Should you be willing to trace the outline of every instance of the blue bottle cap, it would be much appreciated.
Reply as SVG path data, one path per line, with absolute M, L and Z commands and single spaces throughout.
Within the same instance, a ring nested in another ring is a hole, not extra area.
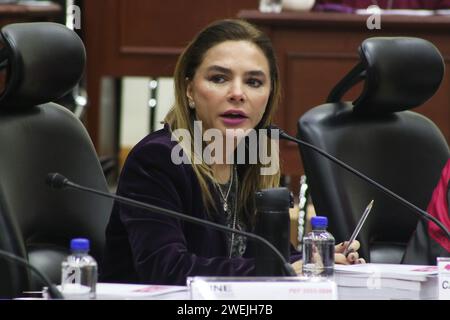
M 328 225 L 328 218 L 324 216 L 315 216 L 311 218 L 311 224 L 313 228 L 320 228 L 327 227 Z
M 71 250 L 78 251 L 89 251 L 90 247 L 90 243 L 88 239 L 84 238 L 76 238 L 71 240 Z

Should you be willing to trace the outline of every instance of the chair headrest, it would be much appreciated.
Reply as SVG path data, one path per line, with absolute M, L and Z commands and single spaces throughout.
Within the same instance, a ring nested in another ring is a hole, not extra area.
M 443 78 L 444 72 L 444 61 L 438 49 L 430 42 L 420 38 L 402 37 L 376 37 L 367 39 L 362 43 L 359 49 L 361 61 L 333 90 L 329 97 L 327 102 L 337 102 L 347 90 L 361 80 L 365 80 L 364 88 L 361 94 L 354 102 L 354 112 L 375 114 L 384 113 L 390 113 L 410 109 L 421 105 L 431 98 L 438 89 Z
M 6 87 L 0 98 L 0 109 L 11 108 L 25 108 L 52 101 L 61 97 L 71 90 L 79 82 L 84 70 L 86 55 L 84 46 L 78 35 L 63 25 L 55 23 L 39 22 L 37 23 L 21 23 L 7 25 L 1 29 L 4 45 L 2 56 L 7 58 L 8 65 Z

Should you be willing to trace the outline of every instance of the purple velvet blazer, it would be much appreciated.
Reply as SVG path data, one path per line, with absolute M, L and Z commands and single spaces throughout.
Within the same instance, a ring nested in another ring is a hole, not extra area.
M 254 245 L 251 241 L 247 241 L 247 250 L 242 258 L 227 258 L 228 251 L 225 233 L 158 214 L 115 203 L 106 232 L 106 242 L 105 257 L 100 269 L 100 280 L 104 282 L 118 282 L 186 285 L 186 277 L 191 276 L 254 276 L 254 261 L 253 257 Z M 171 140 L 171 132 L 166 124 L 165 128 L 148 135 L 135 146 L 128 157 L 120 177 L 117 194 L 161 207 L 170 209 L 203 219 L 225 224 L 224 216 L 214 213 L 208 215 L 202 202 L 200 185 L 190 164 L 175 165 L 171 160 L 171 150 L 177 143 Z M 291 262 L 302 258 L 292 249 Z

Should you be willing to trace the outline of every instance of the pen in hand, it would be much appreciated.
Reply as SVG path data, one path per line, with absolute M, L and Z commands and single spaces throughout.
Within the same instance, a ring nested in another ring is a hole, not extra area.
M 344 256 L 347 256 L 350 252 L 349 251 L 350 246 L 354 240 L 355 240 L 359 233 L 364 223 L 372 208 L 374 201 L 372 199 L 366 208 L 350 238 L 346 247 L 343 253 Z

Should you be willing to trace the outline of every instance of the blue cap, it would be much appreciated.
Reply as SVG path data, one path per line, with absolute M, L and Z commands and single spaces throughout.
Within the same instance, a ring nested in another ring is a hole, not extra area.
M 71 246 L 70 244 L 71 250 L 78 251 L 89 251 L 90 247 L 90 243 L 88 239 L 84 238 L 75 238 L 71 240 Z
M 311 218 L 311 224 L 313 228 L 320 228 L 327 227 L 328 225 L 328 221 L 327 217 L 323 216 L 315 216 Z

